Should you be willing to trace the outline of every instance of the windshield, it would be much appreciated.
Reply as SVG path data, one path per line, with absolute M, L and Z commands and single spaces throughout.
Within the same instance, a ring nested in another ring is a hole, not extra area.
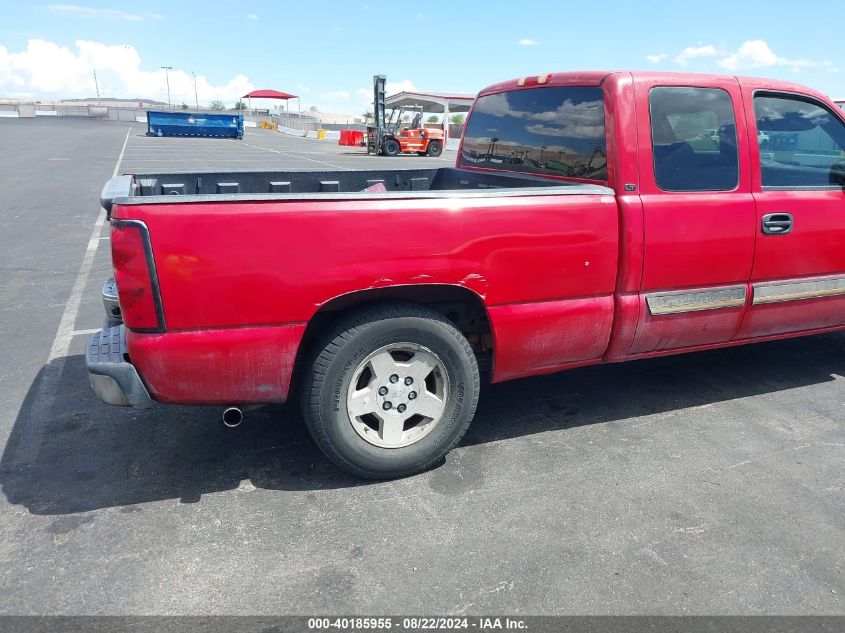
M 544 87 L 487 95 L 477 100 L 466 128 L 460 161 L 463 166 L 478 167 L 602 181 L 606 181 L 607 175 L 603 96 L 600 87 Z

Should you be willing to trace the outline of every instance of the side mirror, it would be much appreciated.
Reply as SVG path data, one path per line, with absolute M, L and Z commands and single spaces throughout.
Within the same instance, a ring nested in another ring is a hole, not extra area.
M 829 174 L 829 180 L 830 184 L 845 188 L 845 162 L 839 162 L 841 163 L 836 163 L 831 166 Z

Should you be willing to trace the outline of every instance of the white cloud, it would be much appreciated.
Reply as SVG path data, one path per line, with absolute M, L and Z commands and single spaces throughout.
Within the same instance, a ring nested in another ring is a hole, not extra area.
M 652 63 L 659 63 L 668 57 L 666 53 L 658 53 L 660 54 L 647 55 L 646 60 Z
M 490 95 L 479 101 L 475 108 L 476 112 L 501 117 L 505 116 L 539 122 L 527 124 L 525 128 L 528 132 L 541 135 L 588 139 L 600 138 L 604 133 L 604 113 L 602 101 L 583 102 L 576 105 L 569 98 L 553 110 L 538 112 L 515 110 L 509 102 L 507 93 L 499 93 Z
M 518 44 L 522 46 L 534 46 L 539 44 L 539 42 L 535 40 L 528 38 L 524 38 L 520 40 L 519 40 Z
M 399 92 L 419 92 L 411 80 L 407 79 L 398 82 L 386 82 L 385 88 L 388 96 Z M 370 99 L 373 91 L 369 91 Z
M 313 98 L 309 96 L 307 106 L 314 105 L 322 112 L 343 113 L 358 117 L 361 112 L 373 110 L 373 90 L 371 86 L 363 87 L 353 90 L 338 90 L 323 92 Z M 392 95 L 401 92 L 419 92 L 419 90 L 409 78 L 404 80 L 386 83 L 386 95 Z M 306 87 L 299 85 L 301 92 L 307 92 Z M 307 105 L 304 101 L 303 108 Z
M 780 58 L 773 52 L 765 41 L 759 40 L 751 40 L 743 43 L 738 49 L 722 59 L 718 60 L 718 64 L 723 67 L 731 70 L 782 65 L 781 61 L 788 61 Z
M 568 98 L 553 111 L 538 112 L 529 115 L 529 120 L 538 121 L 542 123 L 526 126 L 526 130 L 532 133 L 573 138 L 590 139 L 599 138 L 604 135 L 604 110 L 602 101 L 582 102 L 576 105 Z
M 41 39 L 29 39 L 25 50 L 12 53 L 0 44 L 0 94 L 13 98 L 55 99 L 96 96 L 93 73 L 96 68 L 102 97 L 167 100 L 167 92 L 164 71 L 155 66 L 148 70 L 143 69 L 140 56 L 135 48 L 129 45 L 111 45 L 77 39 L 74 49 Z M 224 84 L 213 84 L 203 75 L 196 76 L 198 98 L 202 105 L 214 100 L 221 100 L 230 105 L 255 87 L 245 75 L 237 75 Z M 190 71 L 178 69 L 168 71 L 172 103 L 194 104 L 194 81 Z
M 373 107 L 373 87 L 364 88 L 362 87 L 350 92 L 343 90 L 321 93 L 317 105 L 321 111 L 329 112 L 350 113 L 356 116 L 363 111 L 371 111 Z M 386 93 L 390 95 L 402 92 L 420 92 L 410 79 L 405 79 L 401 81 L 386 83 Z
M 772 67 L 788 67 L 795 71 L 806 68 L 823 68 L 833 72 L 839 71 L 830 60 L 815 61 L 804 59 L 792 59 L 783 57 L 776 54 L 764 40 L 750 40 L 743 42 L 739 48 L 716 62 L 721 66 L 732 71 L 748 69 Z
M 297 83 L 297 89 L 301 92 L 305 93 L 309 93 L 313 90 L 309 87 L 300 83 Z
M 128 21 L 136 21 L 159 20 L 163 19 L 163 16 L 159 14 L 137 14 L 125 12 L 119 10 L 87 7 L 71 4 L 55 4 L 46 6 L 51 12 L 82 17 L 89 17 Z
M 353 92 L 345 90 L 339 90 L 322 92 L 311 101 L 312 97 L 308 97 L 310 106 L 312 102 L 321 112 L 326 112 L 344 114 L 354 117 L 360 116 L 360 112 L 372 110 L 372 90 L 367 91 L 362 88 Z
M 518 118 L 524 118 L 528 113 L 512 109 L 506 93 L 496 93 L 486 97 L 482 100 L 478 101 L 475 107 L 475 111 L 499 117 L 510 116 Z
M 675 57 L 675 62 L 684 67 L 690 59 L 706 57 L 711 57 L 717 55 L 718 51 L 714 45 L 700 45 L 698 46 L 685 48 L 680 54 Z
M 586 127 L 574 126 L 560 127 L 548 126 L 540 124 L 532 124 L 525 127 L 528 132 L 539 135 L 572 138 L 594 139 L 601 138 L 604 134 L 604 127 Z
M 248 20 L 257 21 L 258 19 L 258 15 L 253 13 L 251 13 L 246 16 Z

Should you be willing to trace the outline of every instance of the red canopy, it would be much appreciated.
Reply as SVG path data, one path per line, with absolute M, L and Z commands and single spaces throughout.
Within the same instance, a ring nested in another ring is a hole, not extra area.
M 295 95 L 270 89 L 258 89 L 260 90 L 255 90 L 243 96 L 242 98 L 256 98 L 279 99 L 286 100 L 298 97 Z

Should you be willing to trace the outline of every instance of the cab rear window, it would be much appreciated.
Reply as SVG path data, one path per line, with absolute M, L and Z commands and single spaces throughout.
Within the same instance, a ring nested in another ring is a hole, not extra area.
M 600 87 L 539 87 L 483 96 L 477 99 L 466 127 L 460 161 L 462 166 L 487 168 L 544 175 L 602 181 L 607 181 L 607 166 L 603 95 Z

